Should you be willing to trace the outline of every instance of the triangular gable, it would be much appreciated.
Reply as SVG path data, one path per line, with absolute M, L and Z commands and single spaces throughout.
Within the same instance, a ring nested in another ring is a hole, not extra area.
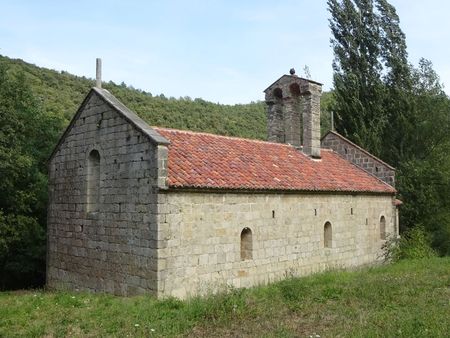
M 263 91 L 265 93 L 271 89 L 281 81 L 282 79 L 287 78 L 293 78 L 296 80 L 300 80 L 305 81 L 316 84 L 322 86 L 323 84 L 321 83 L 300 77 L 299 77 L 295 75 L 285 75 L 287 74 L 283 75 L 278 79 L 275 81 L 268 87 Z
M 343 140 L 345 142 L 351 145 L 370 157 L 389 168 L 390 169 L 395 171 L 396 169 L 382 160 L 377 157 L 366 150 L 359 146 L 340 134 L 335 131 L 331 130 L 329 130 L 321 139 L 321 141 L 325 139 L 329 134 L 332 134 Z
M 89 92 L 81 104 L 77 111 L 59 140 L 48 160 L 49 164 L 79 117 L 84 110 L 85 107 L 93 95 L 97 95 L 101 99 L 115 111 L 149 139 L 153 143 L 159 145 L 168 145 L 170 142 L 153 129 L 135 113 L 128 108 L 113 95 L 105 89 L 93 87 Z

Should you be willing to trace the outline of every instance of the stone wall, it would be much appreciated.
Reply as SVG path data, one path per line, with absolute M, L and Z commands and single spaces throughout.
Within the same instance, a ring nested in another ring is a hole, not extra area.
M 156 153 L 167 152 L 167 148 L 159 149 L 94 91 L 89 95 L 50 163 L 49 172 L 48 256 L 47 282 L 50 287 L 102 291 L 122 295 L 128 295 L 142 293 L 157 293 L 157 261 L 156 257 L 157 237 L 156 215 L 157 211 L 157 176 L 164 176 L 164 169 L 158 174 Z M 100 181 L 98 185 L 98 207 L 88 213 L 87 206 L 88 157 L 92 150 L 97 150 L 100 156 Z
M 375 157 L 360 147 L 334 132 L 328 132 L 322 140 L 322 147 L 331 149 L 339 154 L 348 161 L 358 166 L 373 175 L 392 186 L 395 186 L 395 169 L 379 159 Z
M 268 135 L 268 141 L 282 143 L 290 144 L 298 148 L 303 145 L 303 150 L 307 155 L 318 158 L 320 157 L 320 108 L 321 84 L 310 80 L 291 75 L 284 75 L 265 90 L 265 101 L 267 105 Z
M 268 132 L 268 142 L 284 143 L 286 139 L 285 132 L 285 126 L 283 118 L 284 116 L 284 108 L 282 100 L 276 97 L 274 100 L 275 101 L 267 102 L 267 110 Z M 299 146 L 300 144 L 300 135 L 299 138 Z
M 308 88 L 304 95 L 302 103 L 303 117 L 303 152 L 308 155 L 317 158 L 321 158 L 321 146 L 320 137 L 321 133 L 320 126 L 320 108 L 321 86 L 311 82 L 308 84 Z
M 159 234 L 165 242 L 158 251 L 159 261 L 159 294 L 163 296 L 174 296 L 182 298 L 223 289 L 227 286 L 246 287 L 275 281 L 290 276 L 304 275 L 336 267 L 350 267 L 373 263 L 380 259 L 382 241 L 380 233 L 380 217 L 385 216 L 387 237 L 394 234 L 395 210 L 392 203 L 393 196 L 385 195 L 293 194 L 208 193 L 194 192 L 171 191 L 160 194 Z M 252 234 L 252 259 L 241 261 L 241 232 L 248 227 Z M 330 221 L 332 228 L 332 239 L 331 248 L 324 248 L 324 224 Z

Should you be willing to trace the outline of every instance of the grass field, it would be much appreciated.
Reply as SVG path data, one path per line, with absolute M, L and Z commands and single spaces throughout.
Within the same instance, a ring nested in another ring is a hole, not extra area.
M 124 298 L 106 295 L 69 292 L 48 292 L 40 290 L 0 293 L 0 337 L 142 337 L 165 336 L 220 337 L 413 337 L 450 337 L 450 258 L 435 258 L 426 260 L 406 261 L 390 265 L 349 272 L 329 272 L 303 278 L 291 279 L 267 286 L 241 290 L 232 290 L 228 293 L 204 298 L 196 298 L 185 302 L 173 299 L 159 301 L 147 296 Z

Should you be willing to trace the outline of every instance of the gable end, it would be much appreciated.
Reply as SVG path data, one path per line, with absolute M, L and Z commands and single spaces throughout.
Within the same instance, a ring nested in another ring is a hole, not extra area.
M 341 135 L 334 131 L 328 131 L 321 140 L 321 146 L 332 150 L 348 161 L 393 187 L 395 187 L 395 168 L 386 163 Z
M 93 87 L 89 92 L 81 104 L 77 111 L 59 140 L 53 151 L 49 157 L 47 163 L 50 163 L 63 142 L 71 130 L 93 95 L 95 94 L 107 104 L 134 127 L 145 135 L 153 144 L 160 145 L 168 145 L 170 142 L 153 129 L 135 113 L 129 109 L 108 91 L 104 89 Z

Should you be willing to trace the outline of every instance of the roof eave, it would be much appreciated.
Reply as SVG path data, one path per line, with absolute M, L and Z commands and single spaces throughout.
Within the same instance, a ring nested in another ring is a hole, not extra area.
M 325 190 L 291 189 L 269 188 L 260 187 L 262 188 L 230 187 L 218 187 L 196 186 L 181 186 L 169 185 L 165 191 L 169 192 L 173 191 L 196 192 L 216 192 L 227 193 L 225 192 L 234 193 L 251 193 L 292 194 L 333 194 L 358 195 L 356 194 L 365 195 L 384 195 L 395 196 L 397 190 L 391 189 L 385 191 L 363 190 Z

